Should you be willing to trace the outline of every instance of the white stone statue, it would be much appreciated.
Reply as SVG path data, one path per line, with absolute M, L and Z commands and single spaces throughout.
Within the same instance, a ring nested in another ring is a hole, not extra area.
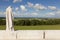
M 10 5 L 6 10 L 6 31 L 14 31 L 13 23 L 13 19 L 12 8 Z

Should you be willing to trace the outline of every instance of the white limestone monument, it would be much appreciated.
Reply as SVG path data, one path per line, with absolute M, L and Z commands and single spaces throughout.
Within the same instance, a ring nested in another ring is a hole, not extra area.
M 14 31 L 13 23 L 13 19 L 12 8 L 10 5 L 6 10 L 6 31 Z

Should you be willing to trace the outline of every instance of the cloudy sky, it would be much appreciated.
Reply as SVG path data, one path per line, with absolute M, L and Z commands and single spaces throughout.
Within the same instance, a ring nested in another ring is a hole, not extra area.
M 0 17 L 5 17 L 5 13 L 6 9 L 8 6 L 12 6 L 14 16 L 17 17 L 51 17 L 52 19 L 52 17 L 56 18 L 60 18 L 60 0 L 0 0 Z

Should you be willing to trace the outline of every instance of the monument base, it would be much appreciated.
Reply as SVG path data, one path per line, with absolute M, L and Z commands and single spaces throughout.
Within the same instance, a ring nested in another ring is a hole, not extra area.
M 18 39 L 25 40 L 39 40 L 43 39 L 43 31 L 39 30 L 21 30 L 17 31 L 17 39 L 20 40 Z
M 14 31 L 10 31 L 0 30 L 0 40 L 39 40 L 43 39 L 43 32 L 42 31 L 32 30 L 24 30 Z
M 0 30 L 0 40 L 2 39 L 3 40 L 9 40 L 7 39 L 12 40 L 10 39 L 15 40 L 16 38 L 16 32 L 10 31 Z
M 11 31 L 0 30 L 0 40 L 60 40 L 60 30 L 23 30 Z M 44 32 L 45 32 L 45 33 L 44 34 Z

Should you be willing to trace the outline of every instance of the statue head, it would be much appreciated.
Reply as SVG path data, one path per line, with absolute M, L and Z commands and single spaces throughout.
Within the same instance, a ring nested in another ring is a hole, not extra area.
M 11 6 L 7 6 L 9 7 L 5 10 L 8 11 L 12 11 L 12 7 Z

